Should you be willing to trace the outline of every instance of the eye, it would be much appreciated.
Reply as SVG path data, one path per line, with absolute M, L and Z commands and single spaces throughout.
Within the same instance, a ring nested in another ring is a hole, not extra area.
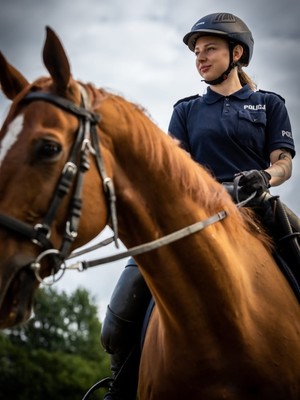
M 57 157 L 61 152 L 62 148 L 61 144 L 52 140 L 48 140 L 44 139 L 37 143 L 35 150 L 35 156 L 36 158 L 41 160 L 41 159 L 50 161 L 56 159 Z

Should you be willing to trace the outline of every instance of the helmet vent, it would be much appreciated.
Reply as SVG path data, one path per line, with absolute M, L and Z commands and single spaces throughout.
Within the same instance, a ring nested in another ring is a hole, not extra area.
M 213 23 L 232 23 L 236 22 L 236 19 L 234 15 L 229 13 L 220 13 L 216 15 L 214 20 Z

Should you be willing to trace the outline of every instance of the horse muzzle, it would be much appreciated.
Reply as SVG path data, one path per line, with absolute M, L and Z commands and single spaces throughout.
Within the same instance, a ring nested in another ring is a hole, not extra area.
M 0 287 L 0 329 L 10 328 L 28 320 L 31 314 L 34 294 L 39 285 L 34 273 L 30 267 L 35 258 L 26 255 L 18 254 L 7 260 L 1 267 L 4 272 Z

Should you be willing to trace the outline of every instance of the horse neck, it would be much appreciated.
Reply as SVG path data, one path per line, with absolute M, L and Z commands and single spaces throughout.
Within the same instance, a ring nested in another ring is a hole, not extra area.
M 236 311 L 236 304 L 240 304 L 242 282 L 245 277 L 241 270 L 241 262 L 237 257 L 220 221 L 215 225 L 206 228 L 199 233 L 147 254 L 141 255 L 135 258 L 152 293 L 159 310 L 165 326 L 169 326 L 169 332 L 174 332 L 175 326 L 185 324 L 186 328 L 192 331 L 194 322 L 193 315 L 206 314 L 208 309 L 213 310 L 208 319 L 220 320 L 226 329 L 226 324 L 221 315 L 223 311 L 218 311 L 219 315 L 216 319 L 215 310 L 220 310 L 221 306 L 228 310 Z M 117 193 L 120 228 L 120 236 L 127 248 L 156 239 L 170 233 L 211 216 L 206 209 L 200 208 L 193 198 L 183 192 L 181 187 L 171 178 L 162 179 L 162 174 L 149 171 L 145 175 L 144 163 L 128 167 L 132 184 L 126 188 L 123 187 L 124 181 L 117 185 Z M 227 321 L 230 330 L 232 321 Z M 169 318 L 176 313 L 176 319 Z M 191 317 L 187 322 L 186 318 L 187 314 Z M 205 319 L 200 323 L 207 324 Z M 232 256 L 231 260 L 228 254 Z
M 120 233 L 120 237 L 127 248 L 158 238 L 211 216 L 213 212 L 221 211 L 220 206 L 225 205 L 227 200 L 221 202 L 221 198 L 227 199 L 225 192 L 204 170 L 198 168 L 194 162 L 168 138 L 152 126 L 146 131 L 145 126 L 137 127 L 133 125 L 127 129 L 120 127 L 117 133 L 112 125 L 107 131 L 112 141 L 114 164 L 114 180 L 116 188 Z M 179 321 L 183 322 L 187 313 L 198 313 L 201 307 L 206 308 L 208 303 L 214 309 L 220 309 L 221 304 L 226 304 L 226 309 L 235 308 L 240 295 L 240 285 L 232 284 L 242 278 L 241 263 L 236 255 L 236 260 L 230 260 L 224 252 L 234 255 L 231 239 L 226 233 L 225 228 L 221 222 L 202 230 L 204 231 L 148 254 L 135 257 L 158 305 L 166 317 L 176 310 L 177 315 L 181 314 Z M 202 194 L 206 193 L 206 199 L 196 195 L 202 185 Z M 208 199 L 215 192 L 221 195 Z M 184 186 L 184 181 L 191 186 Z M 230 294 L 227 288 L 231 288 Z

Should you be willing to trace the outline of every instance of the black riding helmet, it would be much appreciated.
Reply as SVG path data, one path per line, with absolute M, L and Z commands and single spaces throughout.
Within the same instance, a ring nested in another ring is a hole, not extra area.
M 213 81 L 204 81 L 209 84 L 214 84 L 221 83 L 222 81 L 227 79 L 229 73 L 236 65 L 233 61 L 233 49 L 238 43 L 242 46 L 244 50 L 243 54 L 239 62 L 240 65 L 247 66 L 252 58 L 254 42 L 251 32 L 245 23 L 241 19 L 230 13 L 213 13 L 215 14 L 210 14 L 202 18 L 193 25 L 190 32 L 184 36 L 183 41 L 189 48 L 192 51 L 194 51 L 196 42 L 199 37 L 208 35 L 213 36 L 218 36 L 228 40 L 230 55 L 229 67 L 220 77 Z

